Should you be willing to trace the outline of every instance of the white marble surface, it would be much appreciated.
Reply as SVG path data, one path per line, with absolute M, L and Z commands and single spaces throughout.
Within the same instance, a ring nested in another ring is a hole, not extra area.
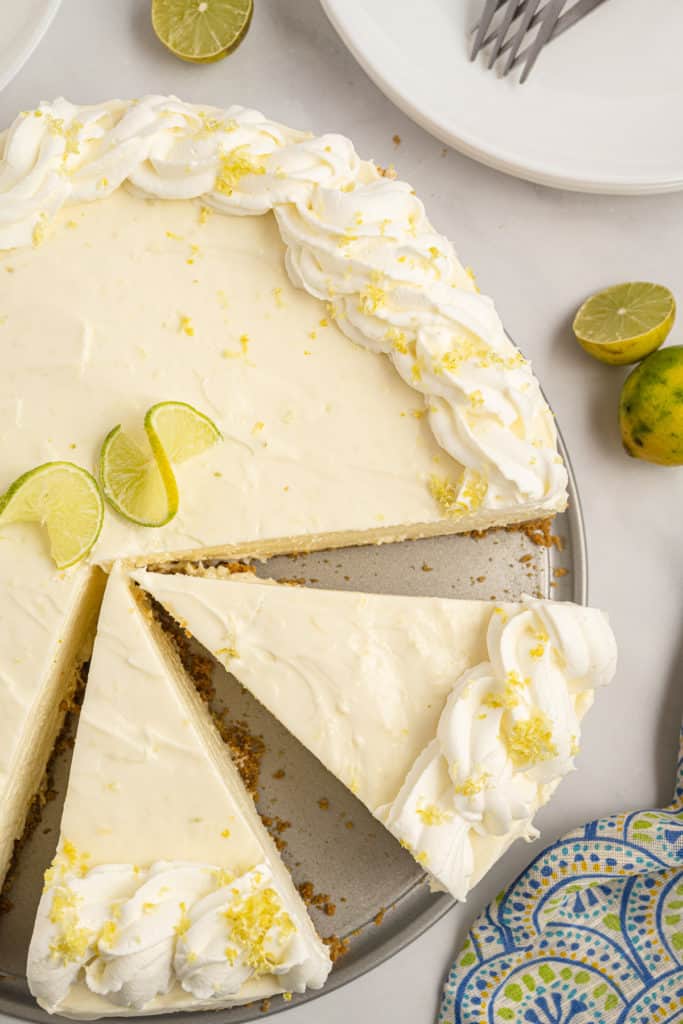
M 572 313 L 587 293 L 620 280 L 644 278 L 668 283 L 683 304 L 683 265 L 680 260 L 683 196 L 611 199 L 556 192 L 514 180 L 480 166 L 444 147 L 401 115 L 370 82 L 339 42 L 315 0 L 257 0 L 254 21 L 244 45 L 226 61 L 209 66 L 186 66 L 165 52 L 151 33 L 148 0 L 66 0 L 50 32 L 18 77 L 0 96 L 0 124 L 6 124 L 19 110 L 61 94 L 79 102 L 168 91 L 192 101 L 252 105 L 287 123 L 320 131 L 338 130 L 351 136 L 361 153 L 395 165 L 425 201 L 434 224 L 453 239 L 464 260 L 476 269 L 481 288 L 494 296 L 507 328 L 533 361 L 561 425 L 574 462 L 587 522 L 591 602 L 609 610 L 620 646 L 620 668 L 614 685 L 601 695 L 587 723 L 578 772 L 567 780 L 539 820 L 548 841 L 583 820 L 619 809 L 658 805 L 669 800 L 683 700 L 683 469 L 665 469 L 631 461 L 620 449 L 615 409 L 624 372 L 594 363 L 577 348 L 569 329 Z M 426 1024 L 434 1020 L 442 979 L 473 915 L 541 848 L 517 845 L 471 897 L 400 955 L 354 983 L 315 1002 L 288 1010 L 287 1024 L 369 1022 L 381 1017 L 395 1024 Z M 683 339 L 683 324 L 673 338 Z

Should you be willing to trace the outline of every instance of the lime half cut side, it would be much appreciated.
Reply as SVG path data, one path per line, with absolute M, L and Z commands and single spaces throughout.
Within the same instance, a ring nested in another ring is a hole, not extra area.
M 18 522 L 38 522 L 46 527 L 53 559 L 58 569 L 66 569 L 83 559 L 93 547 L 101 532 L 104 514 L 103 500 L 95 480 L 89 472 L 71 462 L 54 461 L 43 464 L 25 473 L 12 483 L 0 500 L 0 526 Z
M 174 517 L 178 508 L 178 491 L 174 473 L 163 448 L 146 451 L 118 425 L 111 430 L 103 443 L 100 455 L 99 475 L 103 493 L 110 505 L 125 518 L 139 525 L 149 527 L 161 527 Z
M 638 362 L 661 346 L 672 328 L 676 312 L 675 300 L 670 290 L 664 286 L 647 282 L 631 282 L 610 287 L 589 297 L 578 310 L 573 323 L 573 328 L 576 338 L 587 353 L 605 363 L 620 365 Z
M 225 56 L 241 42 L 249 26 L 253 8 L 253 0 L 152 0 L 152 24 L 157 37 L 174 55 L 189 62 L 206 63 L 218 60 Z
M 145 417 L 145 428 L 154 452 L 161 447 L 170 462 L 177 464 L 199 455 L 222 439 L 221 432 L 212 420 L 188 403 L 168 401 L 156 404 L 149 409 Z

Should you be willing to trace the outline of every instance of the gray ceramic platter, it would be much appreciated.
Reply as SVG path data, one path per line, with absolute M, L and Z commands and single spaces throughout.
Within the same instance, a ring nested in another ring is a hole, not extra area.
M 315 893 L 328 894 L 336 909 L 332 916 L 315 907 L 310 910 L 319 933 L 350 939 L 348 952 L 336 962 L 323 994 L 351 981 L 393 955 L 431 926 L 454 904 L 447 895 L 430 893 L 420 867 L 370 815 L 368 811 L 221 668 L 215 667 L 217 702 L 227 708 L 231 718 L 246 721 L 250 733 L 263 737 L 265 748 L 259 782 L 259 809 L 266 817 L 292 823 L 280 836 L 287 844 L 282 854 L 297 883 L 311 882 Z M 570 509 L 555 520 L 552 532 L 563 540 L 562 550 L 537 546 L 521 532 L 494 531 L 479 539 L 463 536 L 315 553 L 295 558 L 281 557 L 257 565 L 258 574 L 282 578 L 300 578 L 315 587 L 477 599 L 513 600 L 526 593 L 585 603 L 587 588 L 585 541 L 577 489 L 570 467 Z M 0 1012 L 27 1020 L 44 1022 L 52 1019 L 35 1005 L 26 987 L 25 959 L 43 874 L 54 853 L 70 756 L 64 753 L 56 760 L 55 777 L 56 798 L 46 805 L 41 822 L 23 847 L 10 894 L 12 909 L 0 917 Z M 314 992 L 295 997 L 289 1004 L 275 997 L 268 1011 L 256 1005 L 232 1010 L 151 1018 L 169 1024 L 220 1020 L 232 1024 L 263 1018 L 264 1012 L 276 1012 L 321 994 Z M 569 467 L 566 450 L 560 441 L 562 453 Z

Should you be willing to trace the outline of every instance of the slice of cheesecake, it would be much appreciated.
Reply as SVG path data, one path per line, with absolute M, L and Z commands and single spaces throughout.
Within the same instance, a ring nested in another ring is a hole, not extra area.
M 64 719 L 66 709 L 77 682 L 79 668 L 89 653 L 105 577 L 101 571 L 94 568 L 70 575 L 58 573 L 45 555 L 43 538 L 34 528 L 17 526 L 10 541 L 0 543 L 0 806 L 0 889 L 11 861 L 15 845 L 21 839 L 33 800 L 45 782 L 45 767 Z
M 517 837 L 534 837 L 533 816 L 573 765 L 579 745 L 581 719 L 592 703 L 594 687 L 607 683 L 615 672 L 615 641 L 603 612 L 570 604 L 526 599 L 516 604 L 363 594 L 281 586 L 243 573 L 217 578 L 137 571 L 133 577 L 287 727 L 405 845 L 439 885 L 461 899 Z
M 331 967 L 327 951 L 315 932 L 303 904 L 234 767 L 208 713 L 146 608 L 134 599 L 127 576 L 115 568 L 106 588 L 72 761 L 57 854 L 47 874 L 29 951 L 28 976 L 30 989 L 44 1009 L 71 1017 L 89 1018 L 224 1007 L 283 992 L 322 986 Z

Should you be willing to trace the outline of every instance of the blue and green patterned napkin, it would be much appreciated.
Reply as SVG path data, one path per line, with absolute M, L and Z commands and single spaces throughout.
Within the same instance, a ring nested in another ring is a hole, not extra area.
M 600 819 L 575 830 L 545 850 L 476 921 L 447 979 L 439 1019 L 442 1024 L 683 1024 L 683 731 L 682 727 L 676 793 L 672 804 L 663 810 L 647 810 Z

